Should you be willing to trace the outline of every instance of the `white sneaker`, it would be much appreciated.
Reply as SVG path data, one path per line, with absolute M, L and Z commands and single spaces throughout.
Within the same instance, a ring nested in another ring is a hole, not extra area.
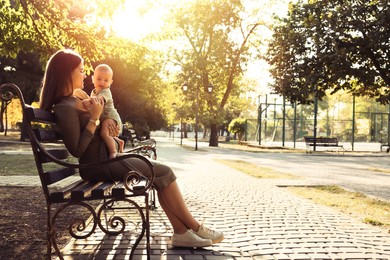
M 210 239 L 206 239 L 202 238 L 197 235 L 191 230 L 188 229 L 185 233 L 181 234 L 178 234 L 174 233 L 172 237 L 172 246 L 179 247 L 205 247 L 210 246 L 212 245 L 212 241 Z
M 222 232 L 210 229 L 201 224 L 201 225 L 198 231 L 194 233 L 196 233 L 199 237 L 206 239 L 211 239 L 213 244 L 221 242 L 224 238 L 224 236 Z

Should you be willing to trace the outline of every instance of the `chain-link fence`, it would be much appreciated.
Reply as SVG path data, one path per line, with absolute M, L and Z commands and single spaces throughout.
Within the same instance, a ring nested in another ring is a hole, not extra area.
M 382 105 L 368 99 L 343 96 L 342 99 L 337 99 L 318 101 L 317 106 L 317 117 L 314 116 L 315 104 L 307 105 L 294 105 L 284 102 L 278 102 L 276 98 L 271 102 L 263 102 L 258 105 L 258 119 L 247 119 L 245 140 L 261 144 L 265 142 L 296 142 L 303 141 L 303 136 L 314 136 L 314 129 L 316 129 L 316 136 L 331 137 L 337 137 L 340 142 L 351 143 L 360 142 L 388 144 L 389 124 L 389 105 Z

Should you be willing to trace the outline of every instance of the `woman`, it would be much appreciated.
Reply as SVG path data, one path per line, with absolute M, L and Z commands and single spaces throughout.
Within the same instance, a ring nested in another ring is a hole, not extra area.
M 99 118 L 102 112 L 103 106 L 98 99 L 92 98 L 89 106 L 83 106 L 82 102 L 72 95 L 76 89 L 82 89 L 85 77 L 82 57 L 76 52 L 69 50 L 59 50 L 48 61 L 43 81 L 43 86 L 40 99 L 40 109 L 54 111 L 58 129 L 62 136 L 64 143 L 71 154 L 79 159 L 80 163 L 88 163 L 97 162 L 107 158 L 107 150 L 98 132 Z M 189 211 L 184 201 L 176 181 L 176 177 L 169 167 L 153 161 L 155 176 L 154 185 L 157 191 L 159 202 L 173 227 L 172 245 L 179 247 L 205 247 L 222 241 L 224 237 L 222 232 L 211 230 L 198 222 Z M 150 173 L 145 164 L 136 158 L 128 158 L 110 164 L 105 168 L 99 168 L 91 170 L 80 170 L 80 175 L 84 180 L 93 181 L 105 181 L 110 180 L 121 181 L 129 170 L 137 169 L 147 177 Z M 115 125 L 109 125 L 111 136 L 117 135 L 119 131 Z

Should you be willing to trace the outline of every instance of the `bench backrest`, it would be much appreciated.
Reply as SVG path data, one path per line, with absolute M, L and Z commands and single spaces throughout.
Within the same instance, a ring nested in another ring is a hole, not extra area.
M 338 139 L 334 137 L 318 137 L 316 138 L 312 137 L 306 136 L 304 137 L 306 144 L 314 144 L 315 141 L 317 145 L 318 144 L 333 144 L 337 145 L 338 143 Z
M 133 147 L 134 149 L 135 145 L 134 143 L 136 139 L 137 141 L 137 136 L 135 130 L 131 128 L 129 128 L 124 125 L 122 129 L 122 132 L 120 136 L 118 137 L 121 138 L 125 143 L 125 147 L 128 143 L 132 149 Z
M 13 96 L 19 97 L 23 112 L 23 127 L 25 127 L 28 134 L 35 160 L 38 173 L 46 199 L 48 200 L 50 195 L 50 186 L 71 176 L 77 173 L 76 169 L 65 165 L 71 160 L 77 160 L 71 156 L 63 144 L 60 136 L 56 130 L 54 113 L 38 109 L 26 104 L 20 90 L 16 85 L 9 83 L 1 85 L 0 94 L 9 93 L 14 93 Z

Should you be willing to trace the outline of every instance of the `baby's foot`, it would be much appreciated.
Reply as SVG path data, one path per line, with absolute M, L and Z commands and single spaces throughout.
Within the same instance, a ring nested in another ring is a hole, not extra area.
M 124 141 L 118 138 L 119 140 L 119 152 L 122 153 L 123 153 L 124 145 Z

